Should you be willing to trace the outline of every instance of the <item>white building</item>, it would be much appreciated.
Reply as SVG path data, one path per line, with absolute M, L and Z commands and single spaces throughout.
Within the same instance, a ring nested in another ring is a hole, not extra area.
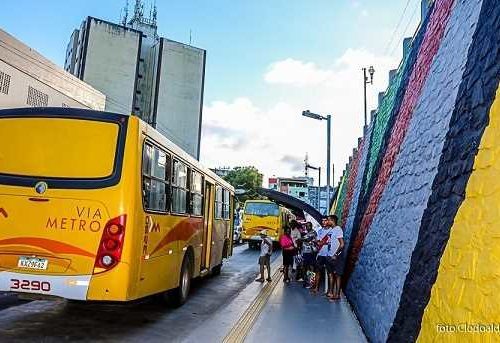
M 68 107 L 85 108 L 97 110 L 104 110 L 105 104 L 105 95 L 80 80 L 53 63 L 32 49 L 4 31 L 0 29 L 0 108 L 33 107 Z
M 107 97 L 106 111 L 137 115 L 155 127 L 168 138 L 198 160 L 199 158 L 206 51 L 189 45 L 157 36 L 156 8 L 149 18 L 144 17 L 141 0 L 136 0 L 133 17 L 129 21 L 126 15 L 120 25 L 91 17 L 85 19 L 79 30 L 74 30 L 67 48 L 65 69 L 104 93 Z

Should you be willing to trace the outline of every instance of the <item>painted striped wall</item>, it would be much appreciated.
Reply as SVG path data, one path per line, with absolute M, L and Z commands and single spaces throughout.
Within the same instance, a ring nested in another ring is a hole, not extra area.
M 340 214 L 344 225 L 348 254 L 344 279 L 346 293 L 369 339 L 374 342 L 431 341 L 461 341 L 472 337 L 440 332 L 435 328 L 442 323 L 500 321 L 500 219 L 500 186 L 495 186 L 500 174 L 500 132 L 499 103 L 492 106 L 500 79 L 500 2 L 492 0 L 435 0 L 408 47 L 402 62 L 391 81 L 375 117 L 345 173 L 335 213 Z

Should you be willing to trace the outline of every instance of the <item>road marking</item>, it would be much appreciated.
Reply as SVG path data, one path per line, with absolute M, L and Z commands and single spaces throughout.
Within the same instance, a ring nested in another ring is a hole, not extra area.
M 260 291 L 258 295 L 242 315 L 224 339 L 222 343 L 243 343 L 246 337 L 252 328 L 263 309 L 276 286 L 279 282 L 281 280 L 282 274 L 280 270 L 282 268 L 277 268 L 272 277 L 272 282 L 265 285 Z

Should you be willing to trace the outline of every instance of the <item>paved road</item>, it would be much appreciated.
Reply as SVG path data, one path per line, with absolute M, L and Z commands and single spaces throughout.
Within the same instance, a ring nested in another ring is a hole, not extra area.
M 166 307 L 153 298 L 135 304 L 123 305 L 69 303 L 63 300 L 48 301 L 18 302 L 11 297 L 0 296 L 0 342 L 6 341 L 27 342 L 92 341 L 146 341 L 176 342 L 181 340 L 202 322 L 209 317 L 220 307 L 226 304 L 240 292 L 248 283 L 252 282 L 258 269 L 257 262 L 258 251 L 247 249 L 247 244 L 235 248 L 233 256 L 224 266 L 220 276 L 202 280 L 195 283 L 189 300 L 183 307 L 176 309 Z

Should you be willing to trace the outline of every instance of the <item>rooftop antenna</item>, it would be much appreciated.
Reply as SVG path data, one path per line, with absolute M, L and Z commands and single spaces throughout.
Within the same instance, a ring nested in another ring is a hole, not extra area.
M 154 0 L 153 4 L 153 8 L 152 19 L 153 25 L 155 25 L 156 27 L 157 21 L 157 11 L 156 0 Z
M 123 18 L 122 19 L 122 25 L 125 26 L 127 25 L 128 18 L 128 14 L 129 2 L 130 1 L 126 0 L 125 6 L 123 10 L 124 14 Z
M 189 35 L 189 45 L 193 44 L 192 43 L 192 31 L 190 28 Z
M 141 17 L 142 19 L 143 11 L 143 5 L 141 0 L 137 0 L 135 1 L 134 10 L 134 15 L 132 20 L 135 20 L 140 21 Z
M 306 152 L 304 163 L 305 163 L 305 175 L 307 178 L 308 174 L 308 153 Z

